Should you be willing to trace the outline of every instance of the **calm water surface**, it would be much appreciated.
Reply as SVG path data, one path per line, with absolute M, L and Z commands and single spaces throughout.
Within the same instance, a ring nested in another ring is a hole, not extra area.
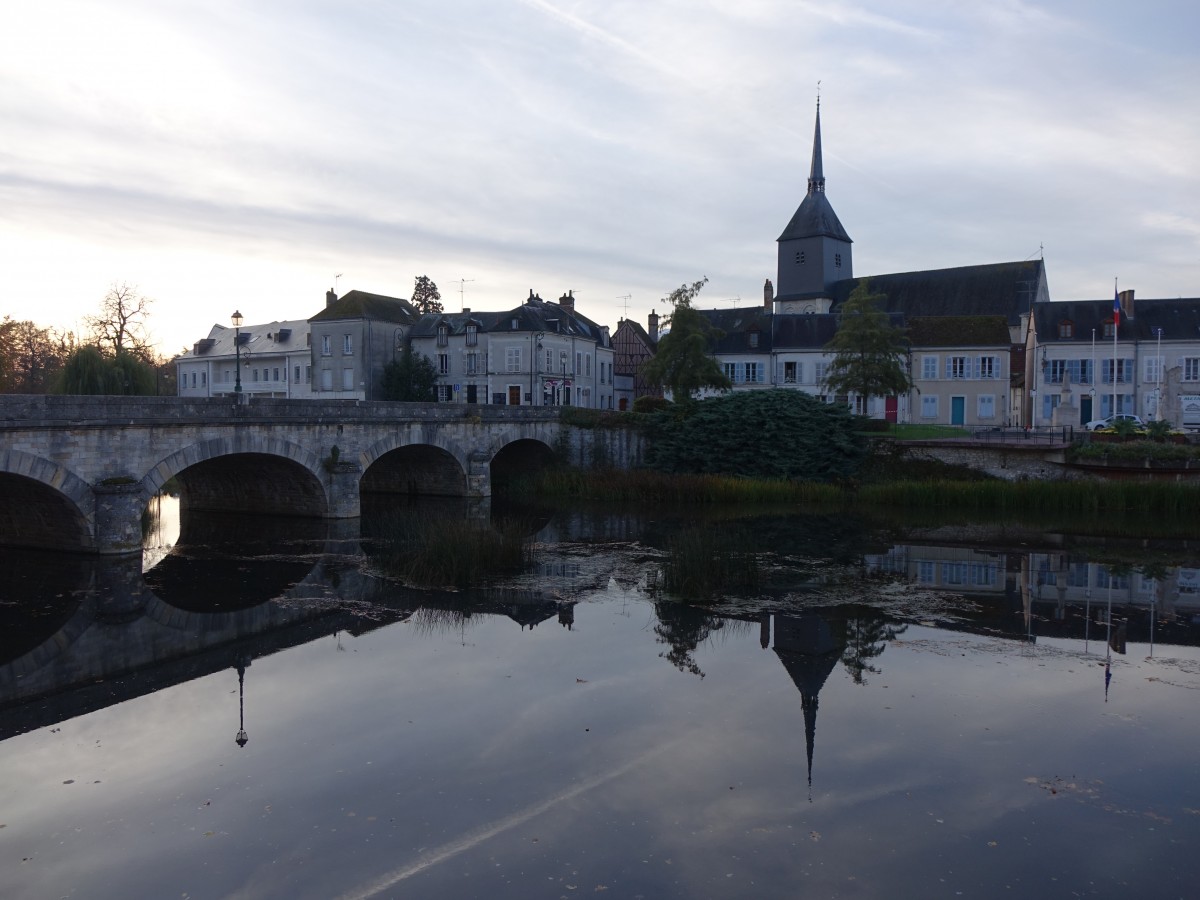
M 1148 562 L 1107 567 L 1115 555 L 1000 529 L 955 542 L 933 528 L 901 540 L 842 521 L 783 516 L 705 527 L 759 535 L 764 552 L 758 583 L 709 611 L 679 604 L 660 587 L 667 545 L 681 524 L 671 518 L 549 515 L 529 526 L 538 539 L 535 568 L 482 593 L 412 590 L 381 577 L 377 541 L 321 523 L 188 521 L 180 535 L 168 505 L 147 531 L 146 568 L 8 552 L 0 569 L 0 896 L 11 898 L 420 898 L 1073 897 L 1196 898 L 1200 848 L 1200 564 L 1185 547 L 1120 549 Z

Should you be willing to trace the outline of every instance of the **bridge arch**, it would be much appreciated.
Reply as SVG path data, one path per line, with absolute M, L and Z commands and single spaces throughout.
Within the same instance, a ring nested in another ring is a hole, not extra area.
M 329 510 L 330 500 L 326 486 L 322 461 L 312 452 L 297 444 L 276 438 L 247 435 L 231 438 L 217 438 L 190 445 L 171 454 L 153 466 L 140 482 L 143 499 L 146 503 L 173 478 L 182 486 L 185 506 L 216 510 L 247 511 L 323 516 Z
M 95 497 L 91 485 L 62 465 L 38 456 L 13 449 L 0 451 L 0 542 L 10 546 L 22 546 L 60 550 L 94 550 Z
M 444 434 L 438 434 L 430 441 L 407 441 L 400 435 L 393 435 L 377 442 L 359 455 L 362 468 L 360 490 L 369 493 L 402 493 L 447 496 L 466 496 L 468 492 L 469 457 L 464 448 Z

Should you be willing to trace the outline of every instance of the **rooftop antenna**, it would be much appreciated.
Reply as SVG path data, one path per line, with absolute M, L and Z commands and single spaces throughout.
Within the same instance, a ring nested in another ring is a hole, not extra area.
M 740 295 L 733 298 L 726 298 L 723 302 L 729 302 L 734 304 L 733 308 L 737 310 L 738 305 L 741 301 Z
M 470 279 L 460 278 L 455 282 L 459 284 L 460 296 L 460 311 L 465 310 L 465 283 L 473 282 L 476 279 Z
M 625 295 L 619 295 L 615 298 L 624 301 L 623 306 L 624 313 L 623 318 L 628 319 L 628 310 L 629 302 L 633 296 L 630 293 Z
M 338 282 L 338 278 L 339 280 L 342 276 L 341 272 L 334 276 L 334 293 L 337 294 Z

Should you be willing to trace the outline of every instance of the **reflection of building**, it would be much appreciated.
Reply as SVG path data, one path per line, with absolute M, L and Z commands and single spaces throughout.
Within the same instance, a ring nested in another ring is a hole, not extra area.
M 845 643 L 844 635 L 833 627 L 823 618 L 813 613 L 799 615 L 774 615 L 775 632 L 774 649 L 800 693 L 805 725 L 808 782 L 811 789 L 816 722 L 819 692 L 840 660 Z M 764 641 L 768 626 L 764 623 Z

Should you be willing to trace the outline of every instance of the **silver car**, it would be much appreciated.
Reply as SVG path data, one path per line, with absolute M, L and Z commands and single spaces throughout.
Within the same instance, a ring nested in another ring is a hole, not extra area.
M 1113 427 L 1117 421 L 1128 421 L 1140 429 L 1145 427 L 1145 424 L 1139 416 L 1134 414 L 1115 414 L 1105 418 L 1090 421 L 1083 426 L 1088 430 L 1094 431 Z

